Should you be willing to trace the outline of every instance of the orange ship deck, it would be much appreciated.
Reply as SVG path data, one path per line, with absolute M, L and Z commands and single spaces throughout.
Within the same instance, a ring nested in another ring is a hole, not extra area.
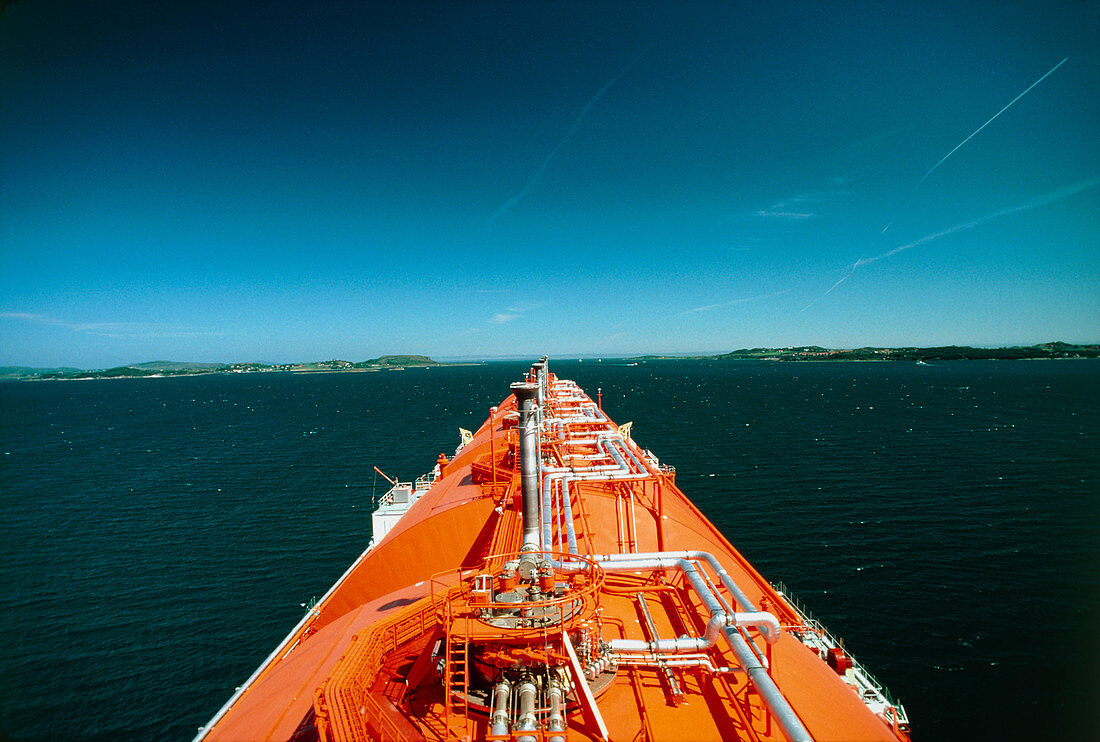
M 557 380 L 542 361 L 527 379 L 538 391 L 530 428 L 514 394 L 501 404 L 380 542 L 368 549 L 195 740 L 487 739 L 524 741 L 608 740 L 908 740 L 904 712 L 870 691 L 848 659 L 761 577 L 676 487 L 674 470 L 658 464 L 571 382 Z M 538 549 L 524 556 L 534 525 L 524 518 L 524 436 L 532 430 L 539 496 Z

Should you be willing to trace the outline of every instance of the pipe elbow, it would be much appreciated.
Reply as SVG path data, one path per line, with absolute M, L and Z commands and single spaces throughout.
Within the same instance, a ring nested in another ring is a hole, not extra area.
M 704 639 L 707 645 L 701 649 L 708 649 L 716 643 L 721 632 L 729 623 L 729 617 L 724 611 L 713 615 L 707 624 Z
M 765 611 L 735 613 L 732 621 L 736 626 L 757 628 L 764 637 L 767 643 L 772 644 L 777 642 L 781 633 L 781 629 L 778 618 L 774 615 Z

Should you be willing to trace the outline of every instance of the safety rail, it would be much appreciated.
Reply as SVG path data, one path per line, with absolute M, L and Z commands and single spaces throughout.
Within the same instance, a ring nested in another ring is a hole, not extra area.
M 883 712 L 893 727 L 906 727 L 909 722 L 904 706 L 890 693 L 889 689 L 872 674 L 855 658 L 846 654 L 847 660 L 851 665 L 858 685 L 860 698 L 866 703 L 879 697 L 886 708 Z M 828 647 L 842 647 L 842 643 L 831 634 L 827 629 L 798 598 L 794 596 L 782 581 L 771 584 L 781 597 L 799 616 L 803 622 L 803 626 L 783 626 L 802 640 L 802 633 L 808 630 L 819 637 L 822 644 Z
M 351 644 L 316 693 L 314 707 L 320 739 L 324 742 L 337 742 L 366 739 L 397 740 L 413 739 L 386 713 L 382 705 L 370 692 L 381 671 L 386 655 L 438 625 L 441 600 L 425 597 L 384 622 L 353 636 Z
M 429 597 L 450 618 L 444 621 L 444 628 L 449 631 L 454 623 L 469 617 L 481 620 L 481 628 L 469 632 L 472 637 L 480 639 L 507 637 L 513 640 L 542 636 L 547 629 L 543 626 L 499 628 L 493 626 L 489 616 L 495 610 L 522 609 L 526 614 L 541 611 L 548 615 L 556 613 L 555 630 L 571 629 L 597 611 L 606 574 L 589 556 L 549 551 L 530 553 L 539 562 L 547 560 L 556 567 L 558 578 L 569 583 L 569 590 L 564 594 L 537 600 L 529 599 L 521 604 L 489 602 L 494 575 L 505 563 L 521 555 L 511 552 L 483 556 L 480 567 L 444 570 L 429 578 L 427 586 Z M 561 565 L 569 565 L 568 576 Z
M 409 493 L 413 492 L 413 484 L 409 482 L 396 482 L 391 488 L 379 498 L 377 506 L 381 507 L 395 504 L 395 495 L 398 490 L 403 490 Z

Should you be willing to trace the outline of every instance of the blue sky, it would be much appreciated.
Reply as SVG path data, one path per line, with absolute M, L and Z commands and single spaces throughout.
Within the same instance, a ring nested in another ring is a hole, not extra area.
M 285 362 L 423 352 L 438 358 L 722 351 L 753 346 L 982 345 L 1100 341 L 1100 3 L 1090 0 L 912 3 L 295 2 L 59 2 L 19 0 L 0 14 L 0 365 L 102 367 L 151 359 Z

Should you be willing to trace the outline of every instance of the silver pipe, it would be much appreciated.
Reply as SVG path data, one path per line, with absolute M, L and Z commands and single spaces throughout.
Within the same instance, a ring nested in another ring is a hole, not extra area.
M 577 554 L 578 550 L 570 499 L 568 489 L 568 481 L 603 480 L 622 478 L 622 475 L 616 476 L 614 472 L 629 471 L 624 462 L 613 465 L 594 467 L 586 467 L 583 472 L 575 472 L 571 469 L 559 467 L 546 467 L 542 470 L 545 474 L 543 488 L 544 492 L 543 503 L 543 539 L 546 544 L 550 544 L 550 536 L 547 532 L 545 524 L 550 520 L 549 502 L 545 495 L 554 478 L 560 478 L 562 485 L 562 505 L 564 512 L 566 531 L 570 553 Z
M 565 735 L 553 733 L 566 731 L 566 724 L 564 714 L 564 689 L 561 683 L 556 677 L 549 681 L 548 698 L 549 712 L 547 718 L 546 729 L 550 734 L 547 738 L 547 742 L 565 742 Z
M 545 467 L 542 471 L 552 473 L 558 475 L 568 475 L 574 478 L 608 479 L 607 473 L 622 470 L 618 464 L 609 464 L 607 465 L 601 465 L 584 467 L 578 471 L 568 467 Z M 600 456 L 599 458 L 604 459 L 609 458 L 606 456 Z
M 552 485 L 553 479 L 553 475 L 548 473 L 543 477 L 543 483 L 541 500 L 542 510 L 542 533 L 541 542 L 543 551 L 552 551 L 552 496 L 553 490 Z
M 561 478 L 563 507 L 565 511 L 565 524 L 571 553 L 578 553 L 568 489 L 568 481 L 602 481 L 624 479 L 639 479 L 649 477 L 648 473 L 633 473 L 622 457 L 610 452 L 608 455 L 618 463 L 611 465 L 587 467 L 582 471 L 578 472 L 571 469 L 559 467 L 545 467 L 541 470 L 546 474 L 544 478 L 543 519 L 543 539 L 545 543 L 550 544 L 550 538 L 545 529 L 545 524 L 551 517 L 545 493 L 553 478 Z M 598 446 L 609 438 L 601 438 L 596 440 Z
M 773 614 L 755 610 L 736 613 L 730 616 L 710 589 L 691 560 L 680 555 L 688 552 L 602 555 L 590 555 L 605 572 L 624 572 L 680 569 L 712 616 L 721 615 L 727 622 L 722 626 L 750 626 L 758 628 L 768 643 L 774 643 L 778 640 L 781 630 L 778 620 Z M 585 563 L 564 562 L 554 563 L 554 567 L 564 573 L 580 571 L 588 567 Z M 738 622 L 737 616 L 744 617 Z M 678 640 L 661 640 L 666 641 L 682 641 Z
M 748 674 L 750 681 L 760 694 L 770 712 L 775 716 L 776 720 L 784 734 L 790 742 L 813 742 L 812 738 L 773 680 L 764 666 L 759 662 L 743 637 L 732 627 L 727 627 L 724 632 L 735 654 Z
M 762 630 L 766 627 L 778 626 L 778 622 L 772 614 L 764 612 L 727 614 L 722 612 L 712 616 L 702 637 L 687 637 L 672 639 L 656 639 L 651 641 L 639 640 L 613 639 L 610 643 L 614 650 L 633 653 L 644 652 L 659 654 L 679 654 L 687 652 L 701 652 L 709 650 L 717 641 L 722 632 L 728 627 L 750 627 Z
M 630 525 L 632 536 L 633 547 L 636 553 L 637 547 L 637 537 L 638 533 L 637 529 L 636 512 L 634 497 L 634 491 L 633 487 L 628 488 L 630 515 Z
M 704 637 L 659 641 L 682 643 L 683 651 L 698 652 L 716 628 L 720 630 L 785 735 L 792 742 L 812 742 L 812 739 L 791 707 L 739 630 L 737 614 L 730 618 L 689 559 L 699 558 L 709 562 L 733 594 L 743 596 L 733 581 L 713 556 L 705 552 L 671 552 L 647 554 L 596 555 L 592 557 L 605 571 L 614 572 L 678 568 L 682 570 L 699 597 L 713 614 Z M 774 615 L 753 610 L 756 615 L 745 615 L 745 619 L 758 628 L 770 644 L 779 639 L 780 626 Z M 611 640 L 612 649 L 627 651 L 656 652 L 664 648 L 658 643 L 633 640 Z M 553 565 L 563 572 L 580 571 L 585 565 L 567 563 Z M 751 605 L 745 597 L 743 605 Z
M 616 561 L 624 559 L 637 559 L 666 558 L 696 560 L 702 560 L 708 563 L 735 600 L 740 610 L 751 612 L 758 610 L 712 554 L 702 551 L 690 550 L 688 551 L 654 552 L 647 553 L 625 554 L 591 555 L 597 560 Z
M 523 531 L 521 552 L 540 551 L 538 486 L 537 425 L 534 402 L 537 386 L 529 383 L 518 382 L 512 384 L 511 388 L 516 397 L 521 416 L 521 428 L 520 443 Z
M 615 441 L 619 448 L 627 454 L 635 463 L 640 471 L 645 471 L 652 474 L 656 474 L 648 463 L 644 459 L 637 456 L 631 448 L 626 439 L 619 436 Z
M 647 471 L 635 472 L 628 466 L 623 458 L 611 444 L 613 439 L 609 437 L 603 437 L 598 441 L 597 446 L 606 451 L 611 458 L 616 461 L 618 467 L 623 473 L 616 476 L 606 477 L 609 479 L 624 480 L 628 480 L 648 478 L 650 475 Z
M 516 693 L 518 697 L 518 718 L 513 728 L 514 732 L 530 732 L 537 731 L 538 727 L 535 712 L 535 701 L 537 693 L 537 688 L 531 681 L 525 680 L 516 687 Z M 521 735 L 516 738 L 516 742 L 538 742 L 535 735 Z
M 558 533 L 557 552 L 562 553 L 566 552 L 568 548 L 566 541 L 565 511 L 563 499 L 561 492 L 565 485 L 562 481 L 560 486 L 557 490 L 557 527 Z
M 729 673 L 744 672 L 743 668 L 725 667 L 716 667 L 707 655 L 678 654 L 670 658 L 656 655 L 628 655 L 620 655 L 617 659 L 619 666 L 658 666 L 662 668 L 687 667 L 701 667 L 712 673 Z
M 617 448 L 613 446 L 610 438 L 604 437 L 597 444 L 602 450 L 606 451 L 619 466 L 619 468 L 627 472 L 633 473 L 617 450 Z
M 534 363 L 531 369 L 534 373 L 535 380 L 537 405 L 541 408 L 544 403 L 545 393 L 546 389 L 545 384 L 545 368 L 546 356 Z
M 511 684 L 507 679 L 503 679 L 493 687 L 493 694 L 491 702 L 491 734 L 495 736 L 504 736 L 508 734 L 510 725 L 509 710 L 509 702 L 511 690 Z
M 713 615 L 707 629 L 707 636 L 722 632 L 785 735 L 793 742 L 811 742 L 810 736 L 739 630 L 740 626 L 756 626 L 769 642 L 777 641 L 779 632 L 778 620 L 770 614 L 758 611 L 717 560 L 709 552 L 685 552 L 647 555 L 657 559 L 649 568 L 670 569 L 669 558 L 674 557 L 674 566 L 680 568 Z M 617 462 L 618 466 L 605 469 L 610 475 L 589 471 L 587 476 L 571 472 L 561 472 L 562 506 L 571 553 L 577 553 L 568 488 L 568 481 L 645 477 L 649 475 L 649 467 L 642 462 L 625 443 L 601 443 L 597 438 L 596 445 Z M 702 580 L 690 559 L 700 559 L 708 562 L 723 584 L 744 611 L 730 616 Z M 534 715 L 535 686 L 528 682 L 520 685 L 521 717 L 515 728 L 519 731 L 533 731 L 536 727 Z M 596 558 L 607 571 L 632 571 L 631 567 L 641 555 L 606 555 L 607 559 Z M 608 420 L 588 398 L 577 408 L 582 420 Z M 526 497 L 524 503 L 524 542 L 530 542 L 528 524 L 538 519 L 537 497 L 533 517 Z M 613 446 L 622 450 L 632 460 L 640 474 L 631 476 L 629 466 L 613 450 Z M 553 386 L 577 392 L 571 397 L 580 400 L 586 399 L 575 384 L 558 383 Z M 527 458 L 522 451 L 521 470 L 526 493 L 529 479 L 522 467 Z M 537 457 L 532 450 L 530 470 L 537 470 Z M 535 737 L 528 735 L 519 738 L 516 742 L 534 742 Z M 540 391 L 545 388 L 545 376 L 540 375 Z M 537 489 L 537 475 L 532 475 L 533 485 Z M 699 639 L 683 642 L 687 644 L 699 644 Z M 619 468 L 619 477 L 609 473 Z M 682 640 L 658 640 L 676 642 Z M 565 565 L 554 565 L 560 569 Z
M 578 548 L 574 525 L 568 486 L 568 476 L 561 479 L 561 491 L 563 515 L 564 516 L 569 553 L 573 554 L 578 554 Z
M 655 642 L 661 639 L 652 616 L 649 610 L 647 602 L 643 593 L 640 592 L 636 594 L 637 601 L 648 629 L 651 640 Z M 675 674 L 666 663 L 661 666 L 669 686 L 669 690 L 672 696 L 678 698 L 683 696 L 683 692 L 677 679 Z
M 719 601 L 726 612 L 732 614 L 734 610 L 725 599 L 714 583 L 704 571 L 701 574 L 708 587 Z M 753 651 L 763 666 L 767 667 L 768 663 L 767 659 L 754 642 L 748 640 L 748 645 Z M 744 631 L 740 631 L 743 637 L 748 638 Z
M 682 571 L 691 584 L 695 593 L 703 602 L 712 615 L 703 638 L 665 639 L 654 642 L 642 642 L 650 646 L 642 650 L 632 648 L 626 651 L 652 651 L 659 652 L 702 651 L 710 648 L 717 640 L 720 631 L 729 626 L 758 628 L 768 643 L 776 643 L 781 630 L 778 619 L 771 613 L 759 611 L 727 613 L 692 562 L 685 559 L 676 560 L 673 565 L 663 560 L 617 560 L 613 562 L 614 568 L 609 568 L 607 564 L 601 563 L 605 571 L 632 571 L 657 568 L 664 569 L 675 567 Z M 629 640 L 612 640 L 612 647 L 618 641 Z

